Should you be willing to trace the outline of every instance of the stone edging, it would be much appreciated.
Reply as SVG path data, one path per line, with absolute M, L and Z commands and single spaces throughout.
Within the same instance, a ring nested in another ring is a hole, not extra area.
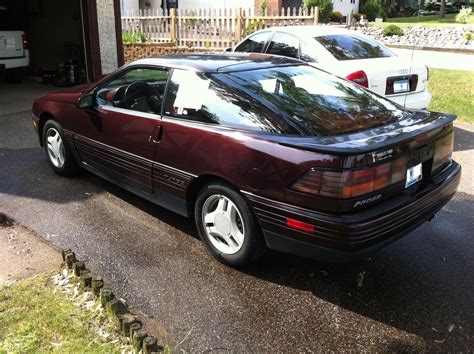
M 158 343 L 157 338 L 147 333 L 143 328 L 143 322 L 130 312 L 126 303 L 120 299 L 116 299 L 114 294 L 110 288 L 104 286 L 104 281 L 102 277 L 95 275 L 86 267 L 85 263 L 76 259 L 75 253 L 68 249 L 62 251 L 63 262 L 61 268 L 66 268 L 73 272 L 74 277 L 80 282 L 80 287 L 84 292 L 89 291 L 93 293 L 104 309 L 115 318 L 121 334 L 128 339 L 135 353 L 141 353 L 148 354 L 162 352 L 164 351 L 164 347 Z
M 435 47 L 415 46 L 411 45 L 393 44 L 388 45 L 386 44 L 387 47 L 392 48 L 409 49 L 429 51 L 443 52 L 452 53 L 463 54 L 474 55 L 474 50 L 470 49 L 462 48 L 443 48 Z

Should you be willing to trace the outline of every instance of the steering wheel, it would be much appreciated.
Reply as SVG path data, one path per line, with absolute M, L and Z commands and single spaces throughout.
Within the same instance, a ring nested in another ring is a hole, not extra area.
M 155 91 L 153 87 L 145 82 L 141 81 L 136 81 L 129 85 L 125 90 L 124 95 L 123 102 L 124 108 L 130 109 L 134 104 L 142 98 L 146 98 L 156 95 Z

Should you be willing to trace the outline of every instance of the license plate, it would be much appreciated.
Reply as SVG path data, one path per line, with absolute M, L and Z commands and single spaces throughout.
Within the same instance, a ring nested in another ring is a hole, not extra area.
M 422 180 L 422 165 L 421 163 L 419 164 L 414 166 L 407 169 L 406 181 L 405 188 L 407 188 L 412 185 Z
M 407 92 L 410 90 L 409 85 L 409 81 L 407 80 L 397 80 L 399 81 L 394 81 L 393 85 L 393 89 L 394 93 L 400 93 Z

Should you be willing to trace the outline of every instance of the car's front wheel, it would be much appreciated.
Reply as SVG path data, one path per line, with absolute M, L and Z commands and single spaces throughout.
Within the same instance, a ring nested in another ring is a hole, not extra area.
M 262 256 L 266 248 L 258 221 L 247 203 L 240 193 L 226 185 L 221 183 L 214 183 L 205 186 L 201 191 L 196 201 L 195 210 L 195 218 L 200 237 L 212 254 L 222 262 L 235 267 L 243 266 L 256 260 Z
M 61 175 L 68 176 L 76 175 L 80 171 L 73 153 L 65 140 L 63 130 L 59 123 L 53 120 L 48 120 L 45 124 L 43 130 L 44 134 L 43 139 L 45 149 L 51 166 L 55 172 Z

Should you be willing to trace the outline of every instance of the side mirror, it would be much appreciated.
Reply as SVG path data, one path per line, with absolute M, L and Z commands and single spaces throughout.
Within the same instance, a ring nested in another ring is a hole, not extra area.
M 90 109 L 94 107 L 95 99 L 95 95 L 93 94 L 87 94 L 79 98 L 78 104 L 78 108 L 83 109 Z
M 225 49 L 225 52 L 232 52 L 233 47 L 232 49 L 232 47 L 229 47 Z

